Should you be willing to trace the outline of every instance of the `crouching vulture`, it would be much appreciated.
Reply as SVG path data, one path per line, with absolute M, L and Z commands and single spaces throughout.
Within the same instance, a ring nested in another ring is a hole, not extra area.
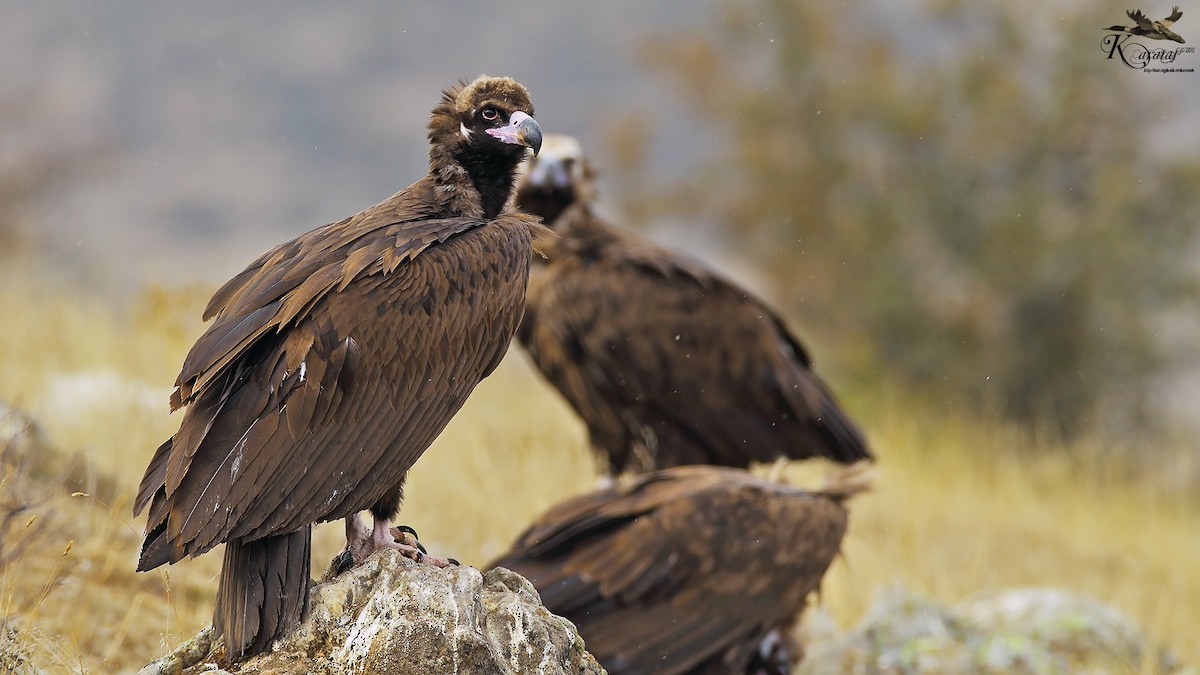
M 781 319 L 759 299 L 702 265 L 618 229 L 593 214 L 591 172 L 577 142 L 568 136 L 549 136 L 542 151 L 517 183 L 517 207 L 538 216 L 560 236 L 546 251 L 548 262 L 535 266 L 519 340 L 543 375 L 556 387 L 586 423 L 592 448 L 605 457 L 609 474 L 698 463 L 746 468 L 751 462 L 769 462 L 781 456 L 796 459 L 820 456 L 845 463 L 872 458 L 865 439 L 811 368 L 811 358 Z
M 866 463 L 843 468 L 821 491 L 810 492 L 755 477 L 744 470 L 708 466 L 686 466 L 649 473 L 555 505 L 518 538 L 511 551 L 494 563 L 523 575 L 536 586 L 547 609 L 575 623 L 589 650 L 612 675 L 700 673 L 784 675 L 799 661 L 803 650 L 790 639 L 791 628 L 837 553 L 848 524 L 845 499 L 867 488 L 869 476 Z
M 306 613 L 309 582 L 311 524 L 346 517 L 347 551 L 356 563 L 378 547 L 396 547 L 419 559 L 416 540 L 389 527 L 399 508 L 406 473 L 463 404 L 475 386 L 497 366 L 517 328 L 523 311 L 536 219 L 506 210 L 518 164 L 542 143 L 527 90 L 512 79 L 484 77 L 445 90 L 428 126 L 430 174 L 388 199 L 346 219 L 312 230 L 267 252 L 218 290 L 203 315 L 214 320 L 186 357 L 171 400 L 172 409 L 186 409 L 179 430 L 157 450 L 149 464 L 135 502 L 135 514 L 150 506 L 138 570 L 146 571 L 226 544 L 213 623 L 233 660 L 261 652 Z M 359 512 L 369 508 L 375 520 L 370 529 L 359 520 Z

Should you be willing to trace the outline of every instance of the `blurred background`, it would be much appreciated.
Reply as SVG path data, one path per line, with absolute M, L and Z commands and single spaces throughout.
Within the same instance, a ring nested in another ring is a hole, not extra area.
M 490 3 L 413 10 L 378 1 L 350 9 L 311 3 L 161 7 L 68 5 L 11 7 L 0 29 L 5 65 L 0 81 L 2 230 L 5 255 L 32 257 L 27 275 L 87 287 L 118 303 L 147 283 L 220 282 L 273 243 L 373 204 L 422 175 L 426 159 L 424 123 L 442 87 L 483 72 L 513 75 L 530 87 L 545 128 L 578 136 L 601 167 L 606 210 L 614 219 L 714 262 L 775 300 L 813 341 L 837 343 L 816 353 L 863 379 L 899 378 L 939 397 L 993 406 L 1007 415 L 1070 432 L 1091 428 L 1124 433 L 1196 425 L 1195 229 L 1200 128 L 1193 123 L 1200 92 L 1191 73 L 1147 74 L 1103 57 L 1100 27 L 1124 20 L 1122 5 L 1062 1 L 984 9 L 957 2 L 866 3 L 830 11 L 793 2 L 580 3 L 519 12 Z
M 215 287 L 275 243 L 373 204 L 424 175 L 425 125 L 443 87 L 481 73 L 512 76 L 530 88 L 544 130 L 578 136 L 601 172 L 601 212 L 615 222 L 705 260 L 771 301 L 816 355 L 817 367 L 871 434 L 884 473 L 877 507 L 864 505 L 854 581 L 834 581 L 833 615 L 845 625 L 861 615 L 872 586 L 896 581 L 945 599 L 1003 584 L 1073 583 L 1132 613 L 1164 644 L 1178 625 L 1195 628 L 1200 596 L 1196 487 L 1200 482 L 1200 325 L 1196 225 L 1200 220 L 1200 80 L 1195 72 L 1149 73 L 1105 57 L 1102 28 L 1125 21 L 1125 3 L 1060 0 L 982 4 L 948 0 L 824 3 L 779 0 L 568 3 L 327 3 L 274 0 L 249 4 L 9 3 L 0 28 L 0 399 L 23 414 L 63 459 L 33 461 L 9 451 L 1 552 L 5 614 L 31 635 L 72 636 L 53 658 L 83 670 L 130 667 L 206 622 L 217 557 L 133 578 L 139 523 L 125 523 L 130 494 L 153 448 L 175 429 L 165 401 L 184 353 L 201 331 L 200 308 Z M 505 545 L 532 514 L 592 479 L 580 427 L 515 352 L 464 413 L 474 427 L 452 426 L 444 463 L 422 461 L 406 511 L 435 529 L 447 474 L 512 455 L 511 471 L 570 475 L 513 507 L 502 527 L 482 523 L 445 536 L 444 546 L 476 564 Z M 1095 535 L 1051 563 L 1012 561 L 1012 575 L 982 568 L 1018 536 L 1051 541 L 1064 530 Z M 77 624 L 59 587 L 107 588 L 104 636 Z M 961 548 L 967 531 L 981 533 L 969 557 L 974 576 L 947 583 L 921 535 Z M 978 517 L 970 526 L 893 523 L 897 503 L 931 520 L 959 506 Z M 1175 584 L 1156 601 L 1128 588 L 1105 595 L 1117 582 Z M 1175 29 L 1193 44 L 1200 40 L 1200 9 L 1186 8 Z M 67 499 L 50 485 L 82 485 L 95 502 Z M 963 506 L 1009 484 L 1014 491 L 975 511 Z M 458 476 L 464 494 L 505 495 Z M 515 389 L 526 404 L 515 419 L 502 415 Z M 1175 67 L 1200 67 L 1200 54 L 1182 53 Z M 1171 10 L 1162 3 L 1141 8 L 1155 18 Z M 64 556 L 67 541 L 96 541 Z M 169 576 L 193 574 L 173 589 Z

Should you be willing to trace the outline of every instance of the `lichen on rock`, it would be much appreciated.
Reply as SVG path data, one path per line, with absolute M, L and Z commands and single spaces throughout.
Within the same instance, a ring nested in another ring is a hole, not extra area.
M 253 673 L 439 673 L 464 675 L 542 673 L 549 675 L 598 675 L 604 671 L 589 654 L 573 624 L 545 610 L 535 589 L 522 577 L 502 568 L 483 573 L 473 567 L 459 566 L 442 569 L 416 563 L 386 549 L 371 556 L 361 566 L 312 587 L 308 617 L 293 633 L 276 643 L 272 650 L 228 669 L 233 675 Z M 169 655 L 142 670 L 142 675 L 165 673 L 211 673 L 220 656 L 208 653 L 183 663 Z
M 15 675 L 40 675 L 43 671 L 34 665 L 27 645 L 15 626 L 7 620 L 0 620 L 0 673 Z
M 799 673 L 881 673 L 898 675 L 923 674 L 992 673 L 1039 675 L 1142 672 L 1171 673 L 1186 672 L 1167 649 L 1155 649 L 1129 619 L 1110 607 L 1090 597 L 1058 589 L 1030 588 L 990 592 L 947 608 L 898 588 L 880 594 L 858 627 L 836 636 L 826 629 L 823 640 L 807 640 L 807 659 L 801 663 Z

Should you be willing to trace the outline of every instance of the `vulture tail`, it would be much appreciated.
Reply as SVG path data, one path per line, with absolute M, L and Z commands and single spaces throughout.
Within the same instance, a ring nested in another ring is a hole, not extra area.
M 872 483 L 874 476 L 874 467 L 869 461 L 860 461 L 848 466 L 840 467 L 828 476 L 825 483 L 818 492 L 823 495 L 840 502 L 872 489 Z
M 829 458 L 840 463 L 849 464 L 863 460 L 874 460 L 873 455 L 862 432 L 843 412 L 828 391 L 823 391 L 820 415 L 822 422 L 821 431 L 829 443 Z
M 268 650 L 273 642 L 299 623 L 307 613 L 310 578 L 311 527 L 307 526 L 300 531 L 254 540 L 231 539 L 226 545 L 213 623 L 216 633 L 223 636 L 228 656 L 233 662 Z

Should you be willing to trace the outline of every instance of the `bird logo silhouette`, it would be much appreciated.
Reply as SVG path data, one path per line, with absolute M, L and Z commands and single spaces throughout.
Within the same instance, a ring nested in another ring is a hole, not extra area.
M 1115 25 L 1103 30 L 1122 33 L 1159 40 L 1169 40 L 1185 44 L 1184 38 L 1171 30 L 1171 26 L 1182 17 L 1182 13 L 1178 6 L 1174 6 L 1170 15 L 1158 21 L 1151 20 L 1139 9 L 1127 11 L 1127 16 L 1134 22 L 1134 26 Z

